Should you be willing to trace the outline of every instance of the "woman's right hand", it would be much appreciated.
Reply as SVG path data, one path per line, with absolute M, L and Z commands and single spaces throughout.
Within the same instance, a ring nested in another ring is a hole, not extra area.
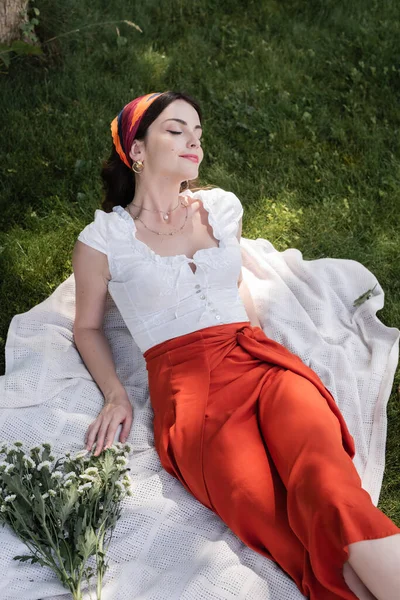
M 123 444 L 128 437 L 133 420 L 133 408 L 125 388 L 109 395 L 105 400 L 105 404 L 98 416 L 90 425 L 85 436 L 85 442 L 86 448 L 89 452 L 96 440 L 96 448 L 93 455 L 98 456 L 101 452 L 103 448 L 107 450 L 113 443 L 118 428 L 122 422 L 123 426 L 120 435 L 120 440 Z

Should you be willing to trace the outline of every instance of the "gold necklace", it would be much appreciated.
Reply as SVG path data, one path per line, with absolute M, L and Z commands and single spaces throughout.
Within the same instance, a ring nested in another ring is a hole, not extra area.
M 185 220 L 183 224 L 180 228 L 179 230 L 173 232 L 165 233 L 161 232 L 157 232 L 147 227 L 146 225 L 138 216 L 134 217 L 131 212 L 129 206 L 127 206 L 128 210 L 130 214 L 134 220 L 138 219 L 148 230 L 159 235 L 167 235 L 171 236 L 178 232 L 182 230 L 186 223 L 188 215 L 187 200 L 185 199 L 185 200 L 180 202 L 180 204 L 186 208 L 186 213 Z M 146 209 L 149 210 L 151 209 Z M 162 211 L 157 211 L 160 212 Z
M 146 209 L 148 208 L 138 206 L 133 203 L 130 204 L 133 206 L 135 206 L 151 212 L 159 212 L 163 213 L 163 217 L 166 222 L 169 218 L 169 214 L 177 209 L 182 202 L 183 201 L 178 201 L 178 203 L 176 207 L 170 211 L 167 211 L 167 212 L 156 209 L 157 210 L 151 209 Z M 184 201 L 186 202 L 185 206 L 186 204 L 187 206 L 187 201 L 186 197 Z

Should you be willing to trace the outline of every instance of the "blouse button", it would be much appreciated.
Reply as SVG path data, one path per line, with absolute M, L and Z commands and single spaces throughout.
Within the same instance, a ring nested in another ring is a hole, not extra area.
M 222 319 L 221 318 L 219 314 L 218 314 L 214 316 L 216 317 L 215 318 L 218 320 Z
M 205 295 L 201 295 L 200 297 L 201 299 L 205 299 Z

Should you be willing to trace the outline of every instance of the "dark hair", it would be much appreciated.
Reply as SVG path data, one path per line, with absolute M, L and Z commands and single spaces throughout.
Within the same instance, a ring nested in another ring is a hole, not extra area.
M 106 212 L 112 212 L 112 208 L 118 204 L 125 208 L 132 200 L 135 193 L 135 176 L 133 172 L 121 159 L 115 148 L 113 143 L 111 153 L 108 159 L 103 162 L 102 166 L 101 175 L 104 191 L 104 198 L 102 202 L 102 209 Z M 151 124 L 170 103 L 178 99 L 183 99 L 194 107 L 199 116 L 200 122 L 202 122 L 202 116 L 200 106 L 192 97 L 187 94 L 179 92 L 167 91 L 154 100 L 145 113 L 141 121 L 134 139 L 144 139 L 148 129 Z M 180 192 L 187 188 L 193 191 L 203 189 L 210 189 L 216 186 L 194 187 L 190 182 L 185 182 L 181 185 Z

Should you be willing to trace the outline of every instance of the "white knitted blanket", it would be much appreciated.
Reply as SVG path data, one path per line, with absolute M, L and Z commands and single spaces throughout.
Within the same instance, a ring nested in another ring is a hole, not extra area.
M 130 335 L 112 299 L 109 295 L 104 329 L 111 346 L 118 374 L 134 405 L 134 420 L 128 441 L 135 449 L 130 462 L 133 496 L 126 498 L 108 553 L 110 565 L 104 580 L 103 600 L 300 600 L 304 598 L 290 578 L 273 562 L 245 546 L 218 517 L 192 497 L 177 480 L 164 471 L 154 448 L 151 405 L 149 400 L 145 360 Z M 300 251 L 292 248 L 279 253 L 267 240 L 242 238 L 243 276 L 252 294 L 262 326 L 266 334 L 296 354 L 315 371 L 334 396 L 354 437 L 357 451 L 354 463 L 376 506 L 383 479 L 387 423 L 386 410 L 398 362 L 400 330 L 382 325 L 375 313 L 384 306 L 384 293 L 375 276 L 361 264 L 352 260 L 334 259 L 304 260 Z M 73 273 L 50 296 L 27 312 L 13 316 L 6 341 L 6 374 L 0 378 L 0 441 L 21 441 L 28 447 L 48 440 L 55 455 L 82 450 L 84 434 L 103 406 L 102 394 L 86 368 L 73 342 L 72 328 L 75 312 L 75 284 Z M 12 560 L 15 555 L 25 554 L 26 548 L 8 527 L 0 528 L 0 600 L 69 600 L 71 596 L 48 568 Z M 372 296 L 357 307 L 352 302 L 376 285 Z M 87 590 L 83 598 L 90 600 Z

